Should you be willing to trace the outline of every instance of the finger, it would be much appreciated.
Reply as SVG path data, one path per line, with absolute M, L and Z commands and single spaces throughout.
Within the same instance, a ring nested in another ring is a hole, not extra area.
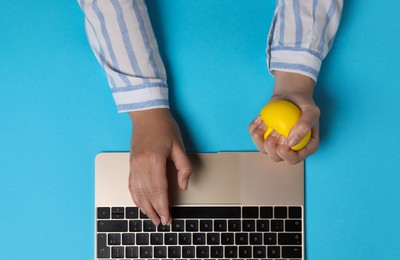
M 174 164 L 176 169 L 177 169 L 177 179 L 179 188 L 183 190 L 187 190 L 188 184 L 189 179 L 192 173 L 192 168 L 191 163 L 184 149 L 179 145 L 177 145 L 172 148 L 171 155 L 170 157 Z
M 299 154 L 291 149 L 288 145 L 287 142 L 287 138 L 283 137 L 285 136 L 280 136 L 279 138 L 277 150 L 277 154 L 285 161 L 290 164 L 293 165 L 301 161 L 303 160 L 300 157 L 299 159 Z
M 295 146 L 298 142 L 302 140 L 309 131 L 318 124 L 318 122 L 320 115 L 320 111 L 318 107 L 314 105 L 308 105 L 310 106 L 303 107 L 302 110 L 302 114 L 297 122 L 293 127 L 290 132 L 288 138 L 288 144 L 290 147 Z
M 132 198 L 136 206 L 150 219 L 151 219 L 154 224 L 157 225 L 161 222 L 149 199 L 148 198 L 148 193 L 149 193 L 144 187 L 150 185 L 143 184 L 143 182 L 138 179 L 133 177 L 135 172 L 131 170 L 129 178 L 129 188 L 131 195 Z M 136 181 L 133 180 L 136 179 Z
M 277 153 L 277 149 L 279 138 L 279 134 L 274 131 L 272 131 L 270 135 L 265 139 L 264 143 L 264 147 L 268 155 L 272 161 L 277 162 L 282 161 L 282 159 Z
M 169 224 L 171 220 L 169 208 L 168 189 L 168 182 L 166 172 L 166 159 L 159 161 L 153 165 L 151 176 L 151 189 L 147 197 L 149 198 L 152 206 L 157 214 L 156 218 L 158 219 L 158 216 L 163 225 Z M 156 225 L 160 224 L 157 220 L 156 223 L 152 222 Z
M 131 157 L 131 173 L 129 179 L 129 186 L 132 196 L 132 198 L 137 205 L 152 221 L 156 225 L 160 225 L 160 220 L 167 221 L 169 220 L 168 195 L 167 190 L 168 186 L 166 178 L 166 157 L 157 153 L 155 154 L 137 154 Z
M 145 196 L 141 197 L 141 194 L 138 194 L 140 202 L 141 200 L 141 205 L 140 209 L 142 212 L 144 214 L 150 219 L 155 226 L 157 226 L 161 223 L 159 215 L 157 213 L 153 207 L 151 201 Z
M 260 116 L 257 116 L 250 124 L 248 127 L 248 130 L 251 135 L 252 139 L 254 143 L 257 147 L 260 152 L 265 153 L 266 153 L 266 151 L 264 147 L 264 134 L 267 128 Z
M 310 155 L 316 152 L 318 148 L 319 144 L 319 124 L 317 124 L 312 130 L 311 138 L 310 139 L 308 143 L 304 148 L 299 151 L 298 152 L 299 158 L 303 160 Z

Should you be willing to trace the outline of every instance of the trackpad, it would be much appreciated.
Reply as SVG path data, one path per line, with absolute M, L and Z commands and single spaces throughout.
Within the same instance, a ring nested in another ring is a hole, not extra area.
M 182 204 L 210 204 L 240 204 L 240 174 L 241 168 L 240 163 L 240 156 L 237 154 L 195 154 L 189 155 L 192 163 L 193 171 L 189 181 L 189 185 L 187 191 L 182 191 L 178 188 L 177 181 L 176 170 L 170 170 L 169 182 L 170 202 L 171 205 Z M 173 168 L 172 163 L 169 167 Z

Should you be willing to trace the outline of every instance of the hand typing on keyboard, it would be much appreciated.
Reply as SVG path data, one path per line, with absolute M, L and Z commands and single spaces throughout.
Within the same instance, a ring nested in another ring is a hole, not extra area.
M 148 217 L 157 227 L 161 222 L 163 225 L 170 224 L 172 220 L 169 212 L 168 185 L 166 173 L 166 166 L 167 160 L 172 160 L 178 172 L 178 186 L 183 190 L 187 190 L 188 180 L 191 174 L 191 165 L 185 151 L 179 128 L 168 109 L 152 109 L 150 110 L 129 112 L 133 126 L 131 144 L 129 187 L 133 201 Z

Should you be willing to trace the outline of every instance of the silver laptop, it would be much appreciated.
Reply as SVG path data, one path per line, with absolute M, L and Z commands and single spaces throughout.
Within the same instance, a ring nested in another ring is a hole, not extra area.
M 284 162 L 280 163 L 271 162 L 266 155 L 255 152 L 239 152 L 237 153 L 212 153 L 190 154 L 193 170 L 187 191 L 180 191 L 176 183 L 176 174 L 171 166 L 169 170 L 169 184 L 172 224 L 168 226 L 154 226 L 148 218 L 134 205 L 128 189 L 129 153 L 101 153 L 96 157 L 95 168 L 95 259 L 305 259 L 304 222 L 304 163 L 291 166 Z

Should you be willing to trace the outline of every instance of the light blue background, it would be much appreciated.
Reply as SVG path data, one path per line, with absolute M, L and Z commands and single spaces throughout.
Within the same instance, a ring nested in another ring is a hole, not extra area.
M 127 115 L 118 115 L 103 73 L 88 46 L 83 27 L 83 15 L 75 1 L 60 0 L 26 2 L 4 1 L 0 10 L 0 160 L 0 259 L 93 259 L 93 191 L 94 157 L 100 151 L 128 151 L 131 127 Z M 400 5 L 400 1 L 346 0 L 341 27 L 332 50 L 323 65 L 314 99 L 322 109 L 321 126 L 321 143 L 318 153 L 306 160 L 307 260 L 368 259 L 400 259 L 400 189 L 399 163 L 400 159 L 400 122 L 399 118 L 400 76 L 399 70 L 400 54 Z M 181 124 L 188 150 L 200 152 L 256 150 L 247 132 L 247 125 L 270 97 L 273 81 L 267 71 L 265 63 L 265 44 L 275 2 L 258 0 L 188 1 L 179 0 L 157 1 L 149 1 L 149 9 L 169 75 L 172 109 Z

